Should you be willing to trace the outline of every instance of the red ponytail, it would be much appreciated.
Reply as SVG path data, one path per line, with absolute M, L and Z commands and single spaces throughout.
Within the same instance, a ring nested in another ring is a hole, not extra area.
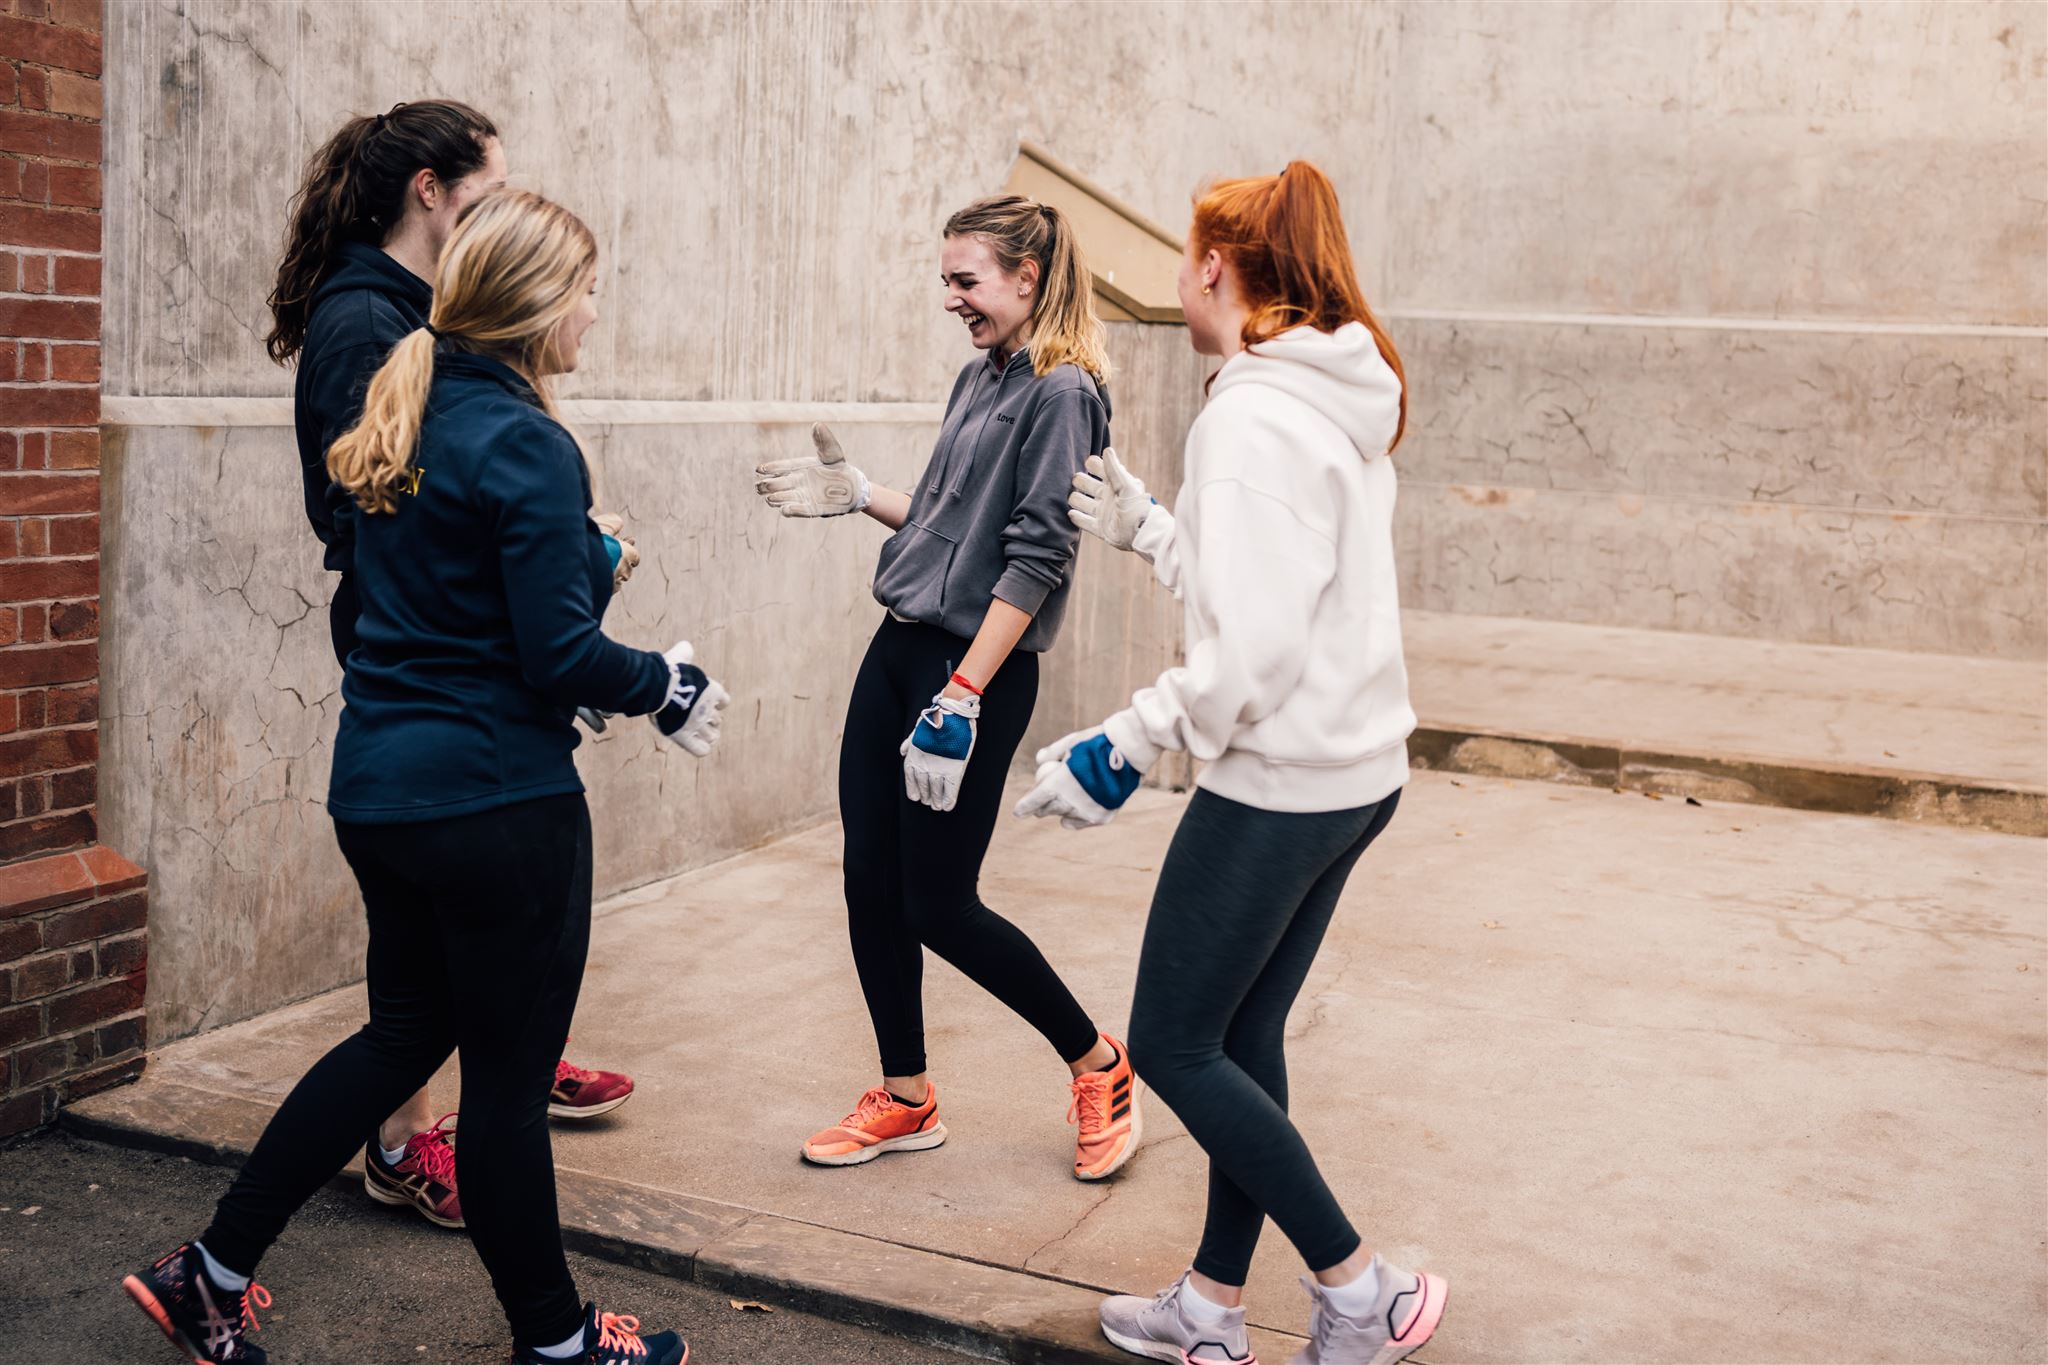
M 1407 390 L 1402 364 L 1392 342 L 1368 306 L 1358 281 L 1334 186 L 1313 163 L 1296 160 L 1279 175 L 1215 182 L 1196 201 L 1191 235 L 1198 253 L 1214 249 L 1230 264 L 1250 308 L 1241 337 L 1246 348 L 1304 324 L 1329 333 L 1355 320 L 1371 331 L 1381 355 L 1403 384 L 1394 446 L 1406 430 Z

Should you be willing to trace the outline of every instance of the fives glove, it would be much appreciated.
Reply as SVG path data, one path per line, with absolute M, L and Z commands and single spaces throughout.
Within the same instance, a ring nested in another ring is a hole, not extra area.
M 757 467 L 756 492 L 785 517 L 829 517 L 860 511 L 868 505 L 871 495 L 869 481 L 860 470 L 846 463 L 840 444 L 825 424 L 813 425 L 814 456 L 765 462 Z
M 922 714 L 901 748 L 907 797 L 940 812 L 951 811 L 957 802 L 965 769 L 975 744 L 980 706 L 979 697 L 949 698 L 942 691 Z
M 670 685 L 665 703 L 648 717 L 653 725 L 664 736 L 698 758 L 708 754 L 720 737 L 721 713 L 730 700 L 728 692 L 693 664 L 693 646 L 682 640 L 663 655 L 670 667 Z
M 1140 480 L 1123 466 L 1113 449 L 1106 447 L 1101 456 L 1089 456 L 1083 471 L 1075 474 L 1069 500 L 1070 520 L 1082 530 L 1095 535 L 1117 550 L 1130 550 L 1146 520 L 1158 507 Z
M 1080 829 L 1107 824 L 1140 784 L 1141 770 L 1113 744 L 1100 727 L 1072 734 L 1039 751 L 1037 783 L 1014 810 L 1018 818 L 1058 816 L 1066 829 Z

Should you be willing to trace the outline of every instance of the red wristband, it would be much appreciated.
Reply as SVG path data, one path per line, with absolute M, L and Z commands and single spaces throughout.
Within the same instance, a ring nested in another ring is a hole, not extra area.
M 958 672 L 951 674 L 950 682 L 963 688 L 978 697 L 983 696 L 983 690 Z

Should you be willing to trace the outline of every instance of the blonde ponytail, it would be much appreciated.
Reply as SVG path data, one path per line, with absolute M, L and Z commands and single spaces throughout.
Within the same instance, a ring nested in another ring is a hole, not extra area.
M 432 332 L 422 327 L 402 339 L 372 379 L 367 391 L 362 415 L 357 424 L 334 442 L 328 453 L 327 468 L 331 479 L 353 497 L 359 508 L 372 513 L 390 513 L 396 509 L 396 491 L 408 478 L 434 369 Z
M 1028 258 L 1039 262 L 1040 282 L 1033 309 L 1030 349 L 1034 373 L 1042 377 L 1061 364 L 1073 363 L 1106 384 L 1110 374 L 1105 331 L 1095 310 L 1092 280 L 1070 220 L 1058 209 L 1017 195 L 979 200 L 950 216 L 944 228 L 946 237 L 971 236 L 987 243 L 1003 271 L 1014 274 Z
M 596 275 L 596 245 L 588 226 L 568 210 L 530 191 L 507 189 L 488 194 L 467 208 L 441 254 L 434 283 L 435 299 L 429 327 L 412 332 L 400 342 L 369 384 L 362 418 L 329 449 L 329 475 L 367 513 L 392 513 L 399 490 L 412 491 L 410 474 L 432 376 L 437 336 L 459 350 L 491 356 L 512 367 L 532 385 L 543 412 L 561 422 L 547 379 L 549 345 L 557 325 L 574 312 Z

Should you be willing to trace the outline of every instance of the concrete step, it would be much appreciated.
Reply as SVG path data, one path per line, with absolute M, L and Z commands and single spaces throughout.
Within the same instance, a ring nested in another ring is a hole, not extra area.
M 1412 611 L 1403 614 L 1412 696 L 1421 724 L 1409 748 L 1416 767 L 1946 824 L 2048 837 L 2048 664 L 2020 661 L 1810 645 L 1518 619 Z

